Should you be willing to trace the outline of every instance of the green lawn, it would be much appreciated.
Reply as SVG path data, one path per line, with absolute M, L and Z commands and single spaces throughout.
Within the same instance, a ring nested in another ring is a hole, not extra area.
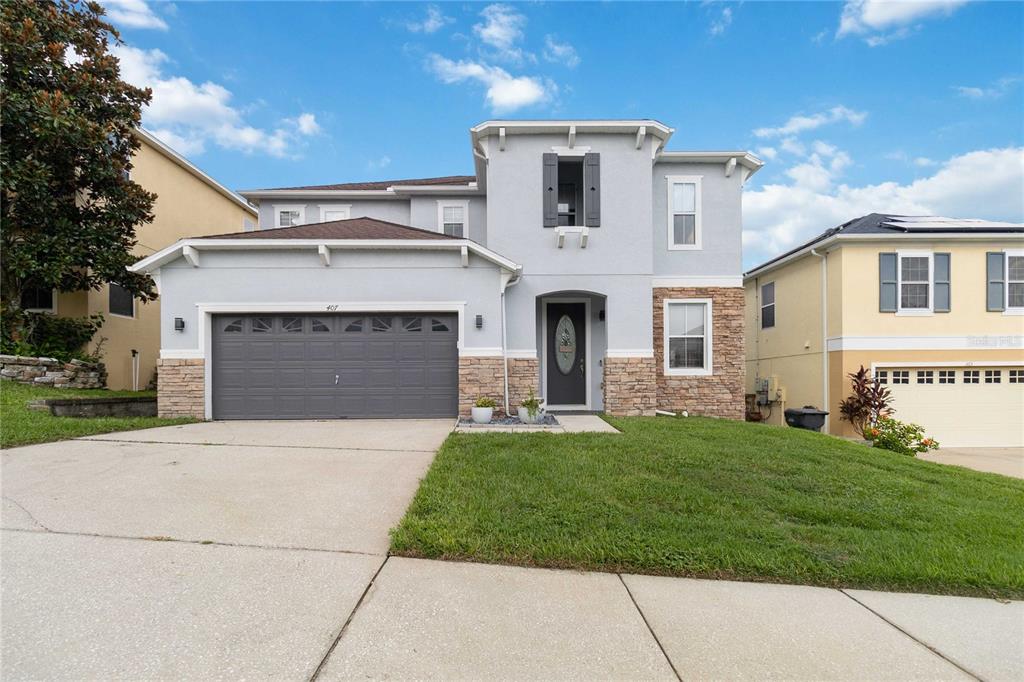
M 442 447 L 402 522 L 392 532 L 392 551 L 398 555 L 539 566 L 1019 598 L 1024 597 L 1024 481 L 925 462 L 806 431 L 702 418 L 658 418 L 608 418 L 624 434 L 452 434 Z
M 48 412 L 27 409 L 26 404 L 31 400 L 46 398 L 140 396 L 155 395 L 151 392 L 142 392 L 64 389 L 18 384 L 4 380 L 0 385 L 0 448 L 60 440 L 109 432 L 131 430 L 191 422 L 191 419 L 162 419 L 154 417 L 111 417 L 89 418 L 55 417 Z

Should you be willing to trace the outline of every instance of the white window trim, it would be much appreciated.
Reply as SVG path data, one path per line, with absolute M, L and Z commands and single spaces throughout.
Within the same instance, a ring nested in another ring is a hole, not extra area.
M 1011 256 L 1016 257 L 1024 257 L 1024 249 L 1004 250 L 1004 271 L 1005 275 L 1004 280 L 1004 306 L 1003 315 L 1014 316 L 1020 316 L 1024 315 L 1024 307 L 1011 307 L 1009 304 L 1009 287 L 1010 283 L 1009 268 L 1009 259 Z
M 713 332 L 712 325 L 713 319 L 712 298 L 690 298 L 688 299 L 665 299 L 663 303 L 663 371 L 665 376 L 709 376 L 713 374 Z M 671 368 L 669 357 L 670 322 L 669 317 L 669 308 L 671 304 L 680 304 L 682 303 L 705 304 L 705 318 L 704 322 L 705 336 L 705 368 Z
M 110 308 L 110 288 L 112 285 L 108 284 L 107 297 L 107 304 L 108 314 L 114 317 L 125 319 L 136 319 L 137 313 L 137 302 L 134 296 L 132 298 L 132 315 L 130 316 L 112 312 Z
M 56 314 L 57 312 L 58 299 L 59 291 L 55 288 L 51 290 L 52 294 L 51 299 L 53 305 L 49 308 L 23 308 L 24 312 L 39 313 Z
M 287 227 L 281 224 L 280 216 L 283 211 L 299 211 L 299 225 L 306 223 L 306 204 L 277 204 L 272 206 L 274 215 L 274 228 Z
M 702 250 L 702 176 L 668 175 L 666 179 L 667 215 L 667 244 L 668 250 Z M 695 184 L 695 243 L 691 245 L 687 244 L 674 244 L 674 227 L 673 184 L 690 183 Z
M 770 305 L 773 309 L 773 314 L 777 314 L 777 309 L 776 305 L 777 297 L 777 293 L 774 281 L 761 284 L 760 297 L 760 316 L 758 320 L 759 328 L 763 330 L 766 329 L 773 329 L 776 325 L 776 320 L 773 316 L 773 324 L 769 327 L 765 327 L 763 321 L 764 309 Z M 769 304 L 764 304 L 764 288 L 770 285 L 773 287 L 773 301 Z
M 462 238 L 469 239 L 469 200 L 437 200 L 437 218 L 436 231 L 444 235 L 444 225 L 443 216 L 444 208 L 449 207 L 461 207 L 463 210 L 463 233 Z
M 934 314 L 934 264 L 933 251 L 898 251 L 897 256 L 897 316 L 930 316 Z M 926 257 L 928 261 L 928 277 L 927 281 L 928 293 L 928 308 L 913 308 L 903 309 L 902 304 L 902 260 L 906 257 Z
M 321 222 L 327 222 L 326 214 L 328 211 L 343 212 L 345 217 L 339 220 L 346 220 L 351 218 L 351 204 L 320 204 L 320 216 Z

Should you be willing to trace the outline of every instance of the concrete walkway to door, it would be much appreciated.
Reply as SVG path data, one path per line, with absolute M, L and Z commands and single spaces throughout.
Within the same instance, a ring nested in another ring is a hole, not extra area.
M 2 642 L 0 678 L 13 680 L 274 678 L 292 680 L 365 678 L 416 679 L 1020 679 L 1024 670 L 1024 603 L 977 599 L 492 566 L 389 557 L 387 531 L 400 519 L 452 421 L 426 421 L 209 423 L 116 434 L 2 451 Z

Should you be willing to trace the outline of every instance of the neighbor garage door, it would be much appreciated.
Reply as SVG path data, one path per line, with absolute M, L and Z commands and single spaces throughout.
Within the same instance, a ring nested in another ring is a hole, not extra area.
M 929 436 L 935 437 L 942 447 L 1024 447 L 1024 367 L 987 367 L 980 364 L 970 367 L 885 368 L 875 372 L 891 391 L 896 420 L 920 424 Z
M 214 317 L 212 394 L 214 419 L 277 419 L 397 417 L 451 417 L 457 415 L 458 364 L 456 315 L 411 313 L 299 315 L 222 315 Z

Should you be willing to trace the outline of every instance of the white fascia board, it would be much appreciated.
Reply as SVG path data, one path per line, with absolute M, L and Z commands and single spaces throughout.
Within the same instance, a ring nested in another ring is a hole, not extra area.
M 737 163 L 750 170 L 752 174 L 764 166 L 764 162 L 750 152 L 744 151 L 663 151 L 656 157 L 656 162 L 661 163 L 726 163 L 735 158 Z
M 393 186 L 388 189 L 397 195 L 410 194 L 473 195 L 479 195 L 484 193 L 477 186 L 475 182 L 471 185 L 431 185 L 421 186 L 411 185 Z
M 635 135 L 641 127 L 646 128 L 646 133 L 666 142 L 674 134 L 674 129 L 652 119 L 639 119 L 635 120 L 491 120 L 480 123 L 470 129 L 471 139 L 474 144 L 480 139 L 490 136 L 497 136 L 503 127 L 507 136 L 551 133 L 568 135 L 571 129 L 575 128 L 577 135 L 589 133 L 615 133 Z
M 997 232 L 983 233 L 932 233 L 857 234 L 838 234 L 811 244 L 782 259 L 759 266 L 743 274 L 744 282 L 767 273 L 805 256 L 813 249 L 818 250 L 828 248 L 838 243 L 847 242 L 888 242 L 921 241 L 929 242 L 942 241 L 992 241 L 1007 240 L 1017 242 L 1024 242 L 1024 233 L 1001 233 Z M 894 248 L 900 248 L 894 244 Z
M 470 240 L 439 239 L 435 240 L 389 240 L 311 239 L 185 239 L 177 242 L 133 264 L 128 270 L 135 272 L 150 272 L 180 257 L 187 248 L 197 252 L 206 250 L 211 251 L 282 250 L 310 249 L 319 251 L 321 246 L 333 250 L 449 250 L 461 252 L 462 248 L 513 273 L 521 272 L 522 266 Z
M 391 199 L 400 198 L 390 189 L 384 190 L 240 190 L 239 194 L 246 198 L 259 200 L 260 199 L 283 198 L 295 199 L 302 198 L 370 198 Z
M 136 135 L 176 164 L 199 179 L 219 193 L 249 212 L 254 216 L 258 216 L 258 211 L 241 195 L 229 189 L 198 168 L 184 157 L 160 140 L 152 133 L 138 126 L 134 131 Z

